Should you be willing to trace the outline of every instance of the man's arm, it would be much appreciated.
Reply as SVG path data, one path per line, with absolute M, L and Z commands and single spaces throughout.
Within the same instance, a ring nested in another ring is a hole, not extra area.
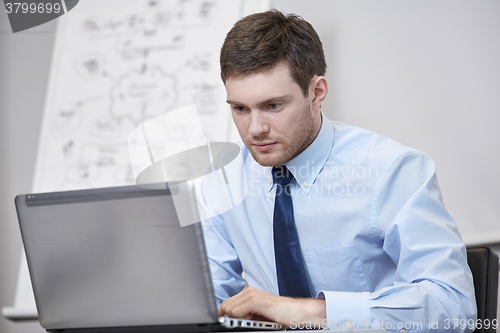
M 240 292 L 245 286 L 245 281 L 242 276 L 242 267 L 237 254 L 225 230 L 224 223 L 218 216 L 212 218 L 208 221 L 202 222 L 205 243 L 210 252 L 208 257 L 214 290 L 218 306 L 226 299 Z
M 469 332 L 474 330 L 471 324 L 476 318 L 476 306 L 471 272 L 467 264 L 465 248 L 454 221 L 444 207 L 435 173 L 435 165 L 429 157 L 419 152 L 409 152 L 399 156 L 380 179 L 374 197 L 372 211 L 376 236 L 380 238 L 384 251 L 397 266 L 392 285 L 369 292 L 352 292 L 322 291 L 323 295 L 326 299 L 328 324 L 334 326 L 338 323 L 349 322 L 359 328 L 383 326 L 390 331 L 400 330 L 424 332 L 437 328 L 439 332 Z M 453 326 L 459 321 L 463 325 Z
M 202 183 L 199 194 L 197 194 L 200 213 L 204 220 L 201 222 L 203 231 L 204 240 L 207 251 L 213 286 L 218 306 L 226 299 L 240 292 L 245 286 L 245 281 L 242 276 L 243 269 L 238 255 L 227 232 L 224 220 L 222 215 L 213 210 L 220 206 L 209 201 L 211 200 L 217 202 L 217 198 L 220 197 L 220 177 L 205 177 Z M 222 182 L 224 190 L 226 189 L 225 183 Z

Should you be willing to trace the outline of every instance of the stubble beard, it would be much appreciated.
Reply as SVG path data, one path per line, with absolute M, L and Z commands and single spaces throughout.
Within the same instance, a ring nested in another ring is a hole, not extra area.
M 281 165 L 285 163 L 291 159 L 298 154 L 287 147 L 283 147 L 283 151 L 269 152 L 262 152 L 258 151 L 253 146 L 249 149 L 251 154 L 255 161 L 262 166 L 277 166 Z M 248 148 L 250 146 L 245 143 Z M 274 148 L 279 148 L 278 146 Z

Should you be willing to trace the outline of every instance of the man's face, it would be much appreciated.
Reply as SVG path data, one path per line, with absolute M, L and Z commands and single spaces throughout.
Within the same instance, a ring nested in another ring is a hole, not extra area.
M 287 64 L 282 62 L 267 71 L 254 73 L 239 77 L 231 77 L 226 80 L 227 101 L 231 107 L 233 119 L 243 141 L 256 161 L 263 166 L 275 166 L 283 164 L 303 151 L 316 137 L 321 126 L 321 119 L 319 107 L 315 110 L 311 102 L 314 97 L 314 90 L 309 90 L 309 96 L 305 97 L 300 87 L 293 79 Z

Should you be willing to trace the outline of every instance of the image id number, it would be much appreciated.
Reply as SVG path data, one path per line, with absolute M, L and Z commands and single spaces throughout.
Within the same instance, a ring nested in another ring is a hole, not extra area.
M 14 3 L 5 3 L 6 10 L 7 14 L 16 13 L 59 13 L 62 9 L 61 4 L 57 3 L 54 4 L 50 3 L 35 3 L 18 2 Z
M 475 323 L 473 319 L 468 320 L 462 319 L 461 320 L 455 319 L 444 319 L 444 329 L 455 329 L 459 328 L 462 329 L 468 328 L 473 330 L 476 329 L 483 329 L 481 328 L 487 329 L 491 328 L 496 329 L 498 328 L 498 324 L 497 319 L 490 320 L 485 318 L 484 320 L 478 319 Z

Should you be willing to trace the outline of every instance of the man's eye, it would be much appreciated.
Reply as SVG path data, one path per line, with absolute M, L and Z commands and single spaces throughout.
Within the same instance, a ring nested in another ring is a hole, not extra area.
M 280 105 L 281 104 L 275 103 L 270 103 L 272 104 L 268 104 L 268 108 L 272 110 L 276 110 L 279 109 Z
M 245 107 L 241 106 L 234 106 L 233 109 L 238 112 L 242 112 L 245 111 Z

